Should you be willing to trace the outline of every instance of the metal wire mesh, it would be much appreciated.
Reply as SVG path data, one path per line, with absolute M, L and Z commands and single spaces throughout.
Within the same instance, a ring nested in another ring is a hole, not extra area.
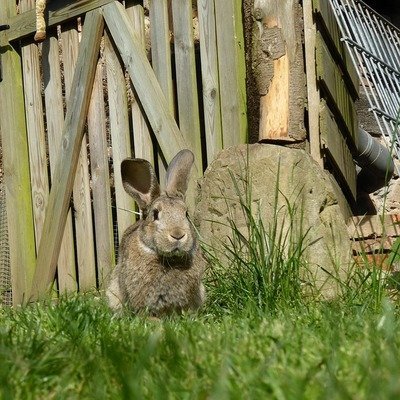
M 12 305 L 11 279 L 10 262 L 9 244 L 8 239 L 7 218 L 4 186 L 0 182 L 0 304 L 7 305 Z
M 359 0 L 330 0 L 342 32 L 342 39 L 348 46 L 354 62 L 357 66 L 360 79 L 368 98 L 370 111 L 374 113 L 376 121 L 388 147 L 399 160 L 400 158 L 400 135 L 399 130 L 400 108 L 400 31 L 363 2 Z

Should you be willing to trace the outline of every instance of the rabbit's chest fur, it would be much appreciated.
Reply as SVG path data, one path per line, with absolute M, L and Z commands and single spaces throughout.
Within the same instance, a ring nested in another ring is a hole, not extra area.
M 201 283 L 201 279 L 203 274 L 203 267 L 200 259 L 192 260 L 186 264 L 175 263 L 170 266 L 167 259 L 162 262 L 158 256 L 156 259 L 154 254 L 142 252 L 140 258 L 132 258 L 127 255 L 121 257 L 119 268 L 120 268 L 119 283 L 122 296 L 125 300 L 126 306 L 135 311 L 145 310 L 154 315 L 169 314 L 174 311 L 180 311 L 197 308 L 202 304 L 204 295 L 204 289 Z M 197 250 L 194 257 L 198 258 L 200 254 Z M 137 243 L 132 243 L 132 245 L 137 245 Z

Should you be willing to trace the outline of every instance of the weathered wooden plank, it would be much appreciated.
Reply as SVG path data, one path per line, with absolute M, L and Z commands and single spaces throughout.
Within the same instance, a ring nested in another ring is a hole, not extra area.
M 126 228 L 135 221 L 135 216 L 130 211 L 135 211 L 135 205 L 134 201 L 126 192 L 123 187 L 120 168 L 122 160 L 128 157 L 132 157 L 131 150 L 131 139 L 129 125 L 128 106 L 126 84 L 124 73 L 120 62 L 116 54 L 112 43 L 106 34 L 104 44 L 104 55 L 106 63 L 109 112 L 110 129 L 112 145 L 112 151 L 114 171 L 114 182 L 117 212 L 118 228 L 118 235 L 120 241 Z
M 30 169 L 31 182 L 33 202 L 33 212 L 35 224 L 35 231 L 36 247 L 38 247 L 42 231 L 44 221 L 49 189 L 45 135 L 44 129 L 43 108 L 41 93 L 41 82 L 38 47 L 36 44 L 28 45 L 22 46 L 21 52 L 22 56 L 22 67 L 24 87 L 25 109 L 28 138 Z M 20 2 L 20 8 L 22 12 L 33 8 L 35 5 L 33 0 L 25 0 Z
M 96 287 L 96 267 L 95 263 L 93 227 L 92 213 L 90 191 L 88 158 L 87 151 L 87 138 L 84 134 L 79 155 L 73 189 L 73 216 L 75 228 L 79 287 L 80 290 L 87 290 Z M 64 72 L 65 90 L 66 98 L 68 103 L 71 93 L 71 89 L 78 56 L 79 40 L 77 27 L 75 22 L 66 30 L 61 33 Z
M 305 140 L 306 136 L 304 125 L 304 109 L 306 95 L 305 91 L 302 40 L 302 12 L 297 0 L 270 0 L 266 1 L 256 0 L 255 4 L 257 20 L 259 29 L 254 31 L 254 35 L 259 35 L 253 50 L 259 67 L 257 80 L 260 94 L 260 123 L 259 136 L 260 140 L 269 139 L 287 141 L 294 141 Z
M 178 150 L 184 148 L 189 148 L 189 141 L 178 128 L 175 121 L 170 113 L 164 96 L 144 51 L 141 46 L 140 41 L 132 28 L 128 18 L 123 8 L 117 1 L 104 7 L 103 12 L 107 25 L 129 73 L 136 92 L 143 108 L 147 116 L 165 159 L 170 162 Z M 196 171 L 195 175 L 199 175 Z
M 314 160 L 323 168 L 323 161 L 321 151 L 319 117 L 320 94 L 317 87 L 316 72 L 316 60 L 315 56 L 316 34 L 316 26 L 313 20 L 311 5 L 311 0 L 303 0 L 304 37 L 305 61 L 306 73 L 307 95 L 308 130 L 310 149 L 310 153 Z
M 317 32 L 316 49 L 317 73 L 317 77 L 322 88 L 327 96 L 330 103 L 330 108 L 333 104 L 337 110 L 336 115 L 342 119 L 346 127 L 346 131 L 349 141 L 349 143 L 354 149 L 358 141 L 358 121 L 353 100 L 347 90 L 340 71 L 338 67 L 329 52 L 320 34 Z
M 177 88 L 178 114 L 179 116 L 179 127 L 181 131 L 188 139 L 190 143 L 190 147 L 194 154 L 198 172 L 200 177 L 203 171 L 202 162 L 202 148 L 200 132 L 200 125 L 198 99 L 195 56 L 194 51 L 192 4 L 192 0 L 172 0 L 173 24 L 175 51 L 174 50 Z
M 385 271 L 393 271 L 393 265 L 391 265 L 390 260 L 389 253 L 381 253 L 375 254 L 367 254 L 357 255 L 353 257 L 354 260 L 357 266 L 361 268 L 379 268 Z
M 87 119 L 88 127 L 88 134 L 90 150 L 92 191 L 93 195 L 94 223 L 96 242 L 96 249 L 98 276 L 99 285 L 102 287 L 115 264 L 114 238 L 109 169 L 105 106 L 103 88 L 103 69 L 100 62 L 97 67 Z
M 221 110 L 223 133 L 223 144 L 224 148 L 241 143 L 247 143 L 247 137 L 246 98 L 244 49 L 243 28 L 241 9 L 242 4 L 241 0 L 216 0 L 215 5 L 218 57 L 221 100 Z
M 353 254 L 381 253 L 386 252 L 390 252 L 397 238 L 395 237 L 386 236 L 384 237 L 380 237 L 368 239 L 360 240 L 353 240 L 352 245 Z
M 53 185 L 51 189 L 42 236 L 39 249 L 31 293 L 31 299 L 35 299 L 44 295 L 49 284 L 53 281 L 60 247 L 61 243 L 76 171 L 83 135 L 83 130 L 90 99 L 103 29 L 103 20 L 99 9 L 86 14 L 85 25 L 77 63 L 68 103 L 59 158 L 54 174 Z
M 1 50 L 2 72 L 3 80 L 0 84 L 0 129 L 3 154 L 3 168 L 6 197 L 8 234 L 10 253 L 10 261 L 13 303 L 17 305 L 26 301 L 32 281 L 35 264 L 35 245 L 30 178 L 29 171 L 29 160 L 22 77 L 21 60 L 17 48 L 7 45 Z M 0 9 L 0 20 L 6 22 L 16 14 L 15 0 L 3 0 Z M 2 43 L 7 43 L 7 32 L 0 33 Z
M 201 65 L 202 75 L 203 109 L 207 155 L 207 164 L 211 163 L 217 155 L 222 149 L 222 125 L 221 120 L 220 95 L 218 69 L 218 58 L 216 33 L 215 0 L 198 0 L 198 7 Z
M 64 112 L 60 62 L 59 45 L 57 36 L 51 35 L 42 45 L 42 61 L 45 101 L 47 135 L 51 177 L 54 178 L 55 169 L 60 148 L 64 122 Z M 63 239 L 60 249 L 57 268 L 58 284 L 58 288 L 61 293 L 76 291 L 77 287 L 74 241 L 71 209 L 69 209 L 66 221 Z
M 48 12 L 47 26 L 50 28 L 63 22 L 75 19 L 80 16 L 90 11 L 112 2 L 116 0 L 53 0 L 48 2 L 47 8 Z M 31 10 L 21 14 L 13 16 L 10 21 L 9 40 L 12 41 L 34 34 L 36 30 L 35 19 L 35 10 Z
M 151 57 L 154 73 L 159 83 L 166 100 L 169 109 L 172 115 L 175 116 L 175 110 L 174 87 L 172 74 L 171 55 L 171 36 L 169 11 L 170 1 L 160 0 L 152 0 L 149 4 L 149 15 L 151 23 Z M 158 159 L 159 178 L 161 182 L 165 182 L 166 176 L 166 167 L 163 163 L 162 154 L 157 154 Z M 159 152 L 156 146 L 156 151 Z
M 172 75 L 171 56 L 171 34 L 169 25 L 168 2 L 164 0 L 152 0 L 149 5 L 149 13 L 151 24 L 151 44 L 152 66 L 161 88 L 163 92 L 169 108 L 174 116 L 174 92 Z
M 365 264 L 375 265 L 382 268 L 393 270 L 393 262 L 395 258 L 393 254 L 394 250 L 398 246 L 400 235 L 400 214 L 387 214 L 385 215 L 371 215 L 357 216 L 353 217 L 347 222 L 347 226 L 350 238 L 352 238 L 352 247 L 355 261 L 361 266 L 365 266 Z
M 353 62 L 349 51 L 345 44 L 341 39 L 342 35 L 330 2 L 325 0 L 313 0 L 314 11 L 316 14 L 319 28 L 325 39 L 332 53 L 334 53 L 334 57 L 341 66 L 344 80 L 354 100 L 358 99 L 359 86 L 360 84 L 357 70 Z
M 350 237 L 357 239 L 365 238 L 365 239 L 385 236 L 400 237 L 400 214 L 386 214 L 385 216 L 377 215 L 354 216 L 349 220 L 347 224 Z
M 131 109 L 132 113 L 132 125 L 134 138 L 133 142 L 134 146 L 134 151 L 135 157 L 145 159 L 151 162 L 154 160 L 154 154 L 153 145 L 145 117 L 142 112 L 137 96 L 132 87 Z M 133 29 L 135 31 L 141 42 L 143 50 L 145 50 L 145 38 L 144 15 L 143 5 L 139 3 L 136 1 L 127 1 L 125 5 L 127 14 L 131 20 Z
M 351 152 L 348 148 L 346 140 L 339 129 L 332 115 L 326 105 L 322 104 L 320 108 L 320 122 L 321 142 L 324 152 L 328 152 L 336 164 L 347 185 L 349 188 L 354 200 L 356 199 L 357 191 L 357 182 L 356 184 L 357 176 L 356 169 Z

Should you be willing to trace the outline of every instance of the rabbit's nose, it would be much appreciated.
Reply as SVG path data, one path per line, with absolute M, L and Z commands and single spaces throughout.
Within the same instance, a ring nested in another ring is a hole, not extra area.
M 175 240 L 179 241 L 183 239 L 186 235 L 186 233 L 181 230 L 173 230 L 170 234 L 171 237 Z

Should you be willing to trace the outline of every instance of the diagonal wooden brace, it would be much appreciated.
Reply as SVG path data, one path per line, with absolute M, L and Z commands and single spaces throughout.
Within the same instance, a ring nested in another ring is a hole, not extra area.
M 42 235 L 39 247 L 35 272 L 29 300 L 32 301 L 44 296 L 54 280 L 57 262 L 74 181 L 84 130 L 84 126 L 89 106 L 99 53 L 104 24 L 101 10 L 97 9 L 87 13 L 75 71 L 68 103 L 61 143 L 60 155 L 54 172 L 53 183 L 50 193 Z
M 134 31 L 123 6 L 118 1 L 102 7 L 105 21 L 117 48 L 128 71 L 134 87 L 143 108 L 148 119 L 161 150 L 167 161 L 170 162 L 178 150 L 185 148 L 190 148 L 189 141 L 179 129 L 172 115 L 169 110 L 168 104 L 144 50 L 137 36 Z M 195 176 L 198 176 L 197 169 L 195 165 Z

